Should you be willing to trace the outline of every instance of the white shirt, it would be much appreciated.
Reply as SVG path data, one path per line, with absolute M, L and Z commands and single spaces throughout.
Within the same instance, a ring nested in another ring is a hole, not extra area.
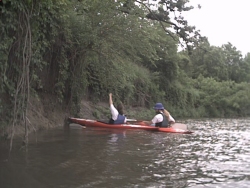
M 161 114 L 157 114 L 157 116 L 156 114 L 152 120 L 152 123 L 155 124 L 163 121 L 163 115 Z
M 119 113 L 117 109 L 115 108 L 113 104 L 111 104 L 110 107 L 112 118 L 114 121 L 117 120 Z M 127 119 L 126 116 L 124 121 L 126 124 Z
M 163 115 L 161 114 L 157 114 L 157 116 L 156 114 L 152 120 L 151 120 L 153 124 L 158 123 L 163 121 Z M 169 116 L 169 117 L 168 121 L 171 122 L 169 121 L 175 122 L 174 118 L 170 115 Z

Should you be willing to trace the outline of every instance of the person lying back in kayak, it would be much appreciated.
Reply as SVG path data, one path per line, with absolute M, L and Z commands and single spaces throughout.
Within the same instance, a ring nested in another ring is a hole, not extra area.
M 123 109 L 123 105 L 121 102 L 117 107 L 117 109 L 114 107 L 112 97 L 112 93 L 110 93 L 109 96 L 109 103 L 112 117 L 110 119 L 109 123 L 112 124 L 121 124 L 126 123 L 127 120 L 124 114 Z
M 147 123 L 156 127 L 170 127 L 172 123 L 175 123 L 175 120 L 174 119 L 166 109 L 164 109 L 164 105 L 163 107 L 162 103 L 156 103 L 154 107 L 156 114 L 152 120 L 148 122 Z

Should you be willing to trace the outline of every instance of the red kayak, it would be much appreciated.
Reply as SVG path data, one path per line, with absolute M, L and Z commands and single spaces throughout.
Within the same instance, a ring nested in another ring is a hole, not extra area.
M 167 128 L 161 128 L 148 125 L 145 122 L 141 121 L 133 122 L 133 124 L 110 124 L 105 122 L 94 120 L 88 119 L 84 119 L 69 117 L 71 118 L 68 118 L 69 123 L 75 123 L 83 126 L 90 127 L 100 127 L 104 128 L 121 129 L 136 129 L 147 130 L 163 132 L 172 133 L 177 133 L 188 134 L 192 133 L 191 131 L 175 128 L 171 127 Z

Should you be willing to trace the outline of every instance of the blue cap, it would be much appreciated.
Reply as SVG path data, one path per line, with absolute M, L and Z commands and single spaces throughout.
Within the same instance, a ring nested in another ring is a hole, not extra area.
M 163 110 L 164 108 L 165 107 L 161 104 L 163 103 L 156 103 L 154 107 L 155 110 Z

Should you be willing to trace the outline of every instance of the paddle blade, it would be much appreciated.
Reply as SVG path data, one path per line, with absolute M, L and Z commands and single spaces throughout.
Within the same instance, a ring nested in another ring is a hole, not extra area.
M 188 130 L 188 128 L 186 124 L 178 123 L 173 123 L 175 124 L 171 124 L 171 127 L 178 129 Z

